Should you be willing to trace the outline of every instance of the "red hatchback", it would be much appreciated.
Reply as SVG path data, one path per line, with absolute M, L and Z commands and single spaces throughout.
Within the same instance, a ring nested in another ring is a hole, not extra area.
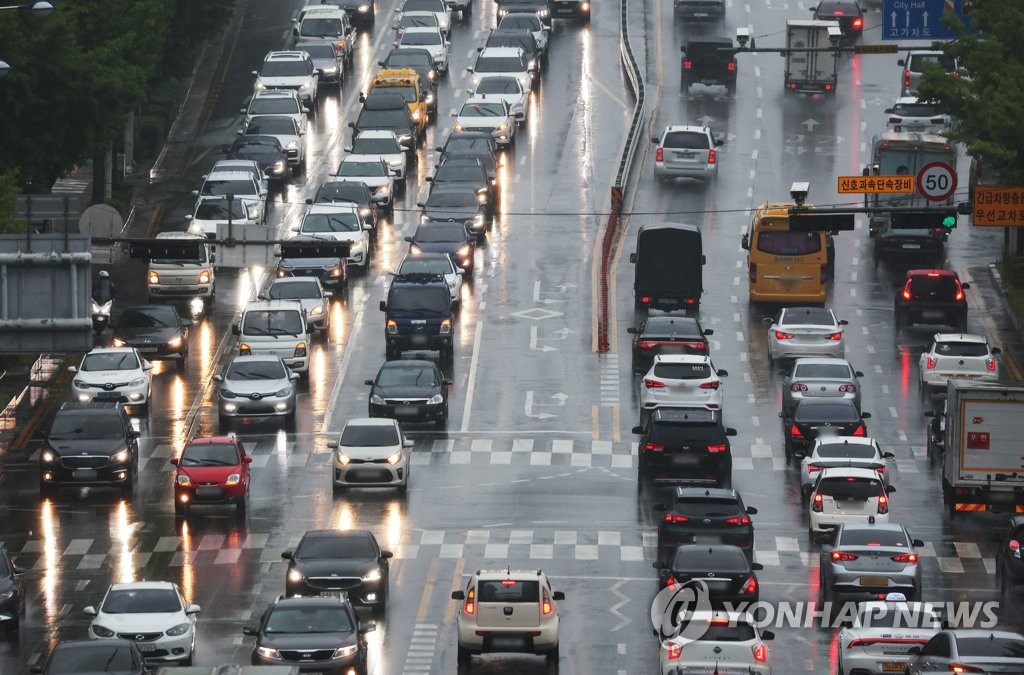
M 186 516 L 193 504 L 235 504 L 239 514 L 246 511 L 249 492 L 251 456 L 247 456 L 241 443 L 235 435 L 194 438 L 185 446 L 180 457 L 169 460 L 177 467 L 174 485 L 174 497 L 175 515 Z

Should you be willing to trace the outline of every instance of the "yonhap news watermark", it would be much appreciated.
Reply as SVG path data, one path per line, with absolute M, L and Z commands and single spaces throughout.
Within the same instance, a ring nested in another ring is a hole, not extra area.
M 885 602 L 877 601 L 867 606 L 851 601 L 791 601 L 721 602 L 713 604 L 706 584 L 702 581 L 692 581 L 680 586 L 668 587 L 659 592 L 652 604 L 650 614 L 652 626 L 662 639 L 671 638 L 692 641 L 701 639 L 712 626 L 727 620 L 730 625 L 742 623 L 752 625 L 758 629 L 801 628 L 840 628 L 850 625 L 860 615 L 860 627 L 879 627 L 901 629 L 938 629 L 944 626 L 963 628 L 992 629 L 998 624 L 999 602 L 911 602 L 895 601 Z

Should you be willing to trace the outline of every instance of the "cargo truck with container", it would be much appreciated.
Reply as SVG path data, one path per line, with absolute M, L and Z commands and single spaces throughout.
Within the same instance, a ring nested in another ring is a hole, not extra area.
M 788 20 L 786 26 L 786 48 L 781 52 L 785 59 L 785 79 L 784 83 L 786 92 L 811 94 L 834 94 L 837 86 L 838 76 L 839 52 L 832 49 L 838 46 L 842 33 L 838 22 L 819 20 Z
M 1024 446 L 1021 442 L 1021 420 L 1024 415 L 1024 386 L 997 384 L 985 384 L 952 378 L 947 384 L 942 487 L 944 503 L 951 516 L 963 512 L 986 511 L 1007 513 L 1024 512 Z

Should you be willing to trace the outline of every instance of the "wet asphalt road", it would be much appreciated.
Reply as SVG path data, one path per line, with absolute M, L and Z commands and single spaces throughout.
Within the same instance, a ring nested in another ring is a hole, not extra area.
M 183 524 L 172 517 L 170 458 L 191 435 L 217 433 L 211 377 L 232 353 L 230 323 L 263 271 L 221 272 L 217 304 L 193 331 L 190 362 L 184 374 L 158 364 L 151 413 L 139 422 L 143 433 L 141 483 L 131 500 L 100 491 L 68 492 L 41 503 L 36 488 L 38 443 L 9 458 L 0 536 L 30 573 L 28 614 L 19 639 L 0 641 L 0 673 L 21 672 L 61 640 L 85 636 L 83 607 L 97 602 L 110 582 L 145 578 L 177 581 L 188 599 L 201 605 L 197 664 L 247 663 L 252 643 L 240 629 L 284 589 L 281 555 L 307 528 L 370 528 L 396 554 L 387 618 L 370 637 L 373 675 L 455 671 L 455 604 L 448 597 L 470 570 L 489 566 L 543 568 L 568 598 L 562 605 L 562 673 L 653 673 L 659 652 L 646 618 L 656 585 L 651 564 L 660 490 L 638 489 L 632 435 L 638 398 L 624 329 L 635 321 L 627 256 L 636 226 L 656 219 L 701 223 L 708 262 L 701 321 L 715 331 L 711 354 L 728 371 L 725 421 L 740 432 L 734 443 L 734 484 L 760 512 L 755 521 L 763 601 L 817 598 L 817 549 L 808 543 L 796 472 L 783 461 L 777 378 L 768 366 L 762 312 L 749 309 L 739 235 L 752 207 L 768 199 L 782 199 L 793 180 L 810 180 L 815 204 L 840 203 L 833 176 L 857 174 L 898 90 L 896 56 L 859 56 L 842 61 L 840 93 L 832 100 L 789 98 L 782 95 L 782 59 L 772 54 L 743 55 L 736 99 L 697 89 L 685 97 L 678 92 L 678 52 L 685 33 L 665 0 L 632 9 L 634 24 L 647 30 L 635 43 L 652 88 L 664 82 L 652 128 L 703 119 L 724 138 L 719 179 L 709 186 L 655 183 L 650 153 L 643 147 L 622 256 L 615 263 L 613 353 L 599 357 L 592 348 L 594 250 L 630 109 L 618 57 L 617 7 L 597 3 L 591 28 L 560 24 L 552 37 L 548 67 L 516 147 L 501 170 L 501 212 L 477 258 L 477 273 L 465 287 L 454 358 L 441 366 L 454 379 L 448 432 L 412 431 L 416 442 L 408 497 L 367 489 L 332 498 L 326 440 L 349 418 L 366 414 L 368 379 L 385 359 L 379 301 L 416 222 L 416 207 L 452 109 L 465 95 L 465 71 L 496 8 L 487 0 L 452 31 L 451 76 L 441 84 L 439 112 L 393 222 L 383 224 L 370 271 L 333 303 L 330 339 L 315 346 L 295 434 L 257 425 L 240 431 L 255 460 L 251 508 L 241 522 L 228 510 L 197 511 Z M 848 321 L 848 355 L 863 377 L 870 432 L 894 453 L 892 515 L 924 541 L 925 590 L 931 600 L 996 599 L 989 532 L 997 517 L 947 519 L 939 508 L 937 465 L 926 456 L 915 361 L 926 334 L 893 335 L 891 282 L 898 272 L 874 264 L 862 224 L 838 238 L 836 278 L 828 304 Z M 267 50 L 284 48 L 295 3 L 250 2 L 204 134 L 197 139 L 188 173 L 169 182 L 169 205 L 161 229 L 180 229 L 191 204 L 187 194 L 233 136 L 254 70 Z M 354 72 L 339 95 L 328 92 L 311 124 L 308 171 L 275 196 L 269 217 L 283 235 L 302 213 L 303 201 L 342 158 L 360 87 L 390 46 L 390 1 L 377 5 L 377 34 L 360 36 Z M 777 673 L 834 672 L 836 647 L 833 631 L 780 630 L 772 652 Z M 779 44 L 785 18 L 805 18 L 803 4 L 768 3 L 731 4 L 722 34 L 749 20 L 761 45 Z M 949 263 L 965 277 L 979 277 L 997 256 L 999 237 L 962 227 L 950 237 Z M 998 299 L 983 289 L 971 294 L 971 330 L 989 332 L 1006 325 Z M 127 301 L 143 301 L 144 267 L 131 262 L 116 270 Z M 542 661 L 491 657 L 487 673 L 543 673 Z M 877 42 L 877 12 L 863 41 Z

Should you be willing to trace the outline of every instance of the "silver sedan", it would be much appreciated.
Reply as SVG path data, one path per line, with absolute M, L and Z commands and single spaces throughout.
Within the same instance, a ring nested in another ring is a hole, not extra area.
M 234 357 L 223 374 L 214 375 L 213 379 L 218 383 L 218 412 L 221 430 L 225 431 L 233 419 L 283 418 L 287 427 L 294 427 L 296 392 L 295 382 L 300 376 L 289 369 L 279 357 L 266 354 L 238 356 Z
M 807 398 L 824 398 L 852 400 L 860 411 L 861 407 L 861 388 L 859 380 L 863 373 L 855 370 L 845 358 L 821 358 L 809 357 L 797 359 L 788 373 L 784 371 L 779 372 L 784 376 L 782 384 L 782 411 L 790 415 L 800 400 Z
M 820 554 L 820 592 L 822 602 L 834 602 L 876 600 L 893 592 L 901 592 L 908 600 L 915 601 L 921 598 L 921 570 L 917 548 L 925 545 L 921 540 L 913 539 L 902 524 L 895 523 L 845 523 L 832 532 L 818 536 L 823 543 Z
M 824 356 L 842 358 L 845 353 L 845 343 L 843 335 L 843 327 L 849 322 L 838 320 L 830 309 L 819 307 L 791 307 L 781 309 L 775 317 L 763 319 L 763 323 L 768 326 L 769 340 L 769 358 L 773 360 L 809 356 Z

